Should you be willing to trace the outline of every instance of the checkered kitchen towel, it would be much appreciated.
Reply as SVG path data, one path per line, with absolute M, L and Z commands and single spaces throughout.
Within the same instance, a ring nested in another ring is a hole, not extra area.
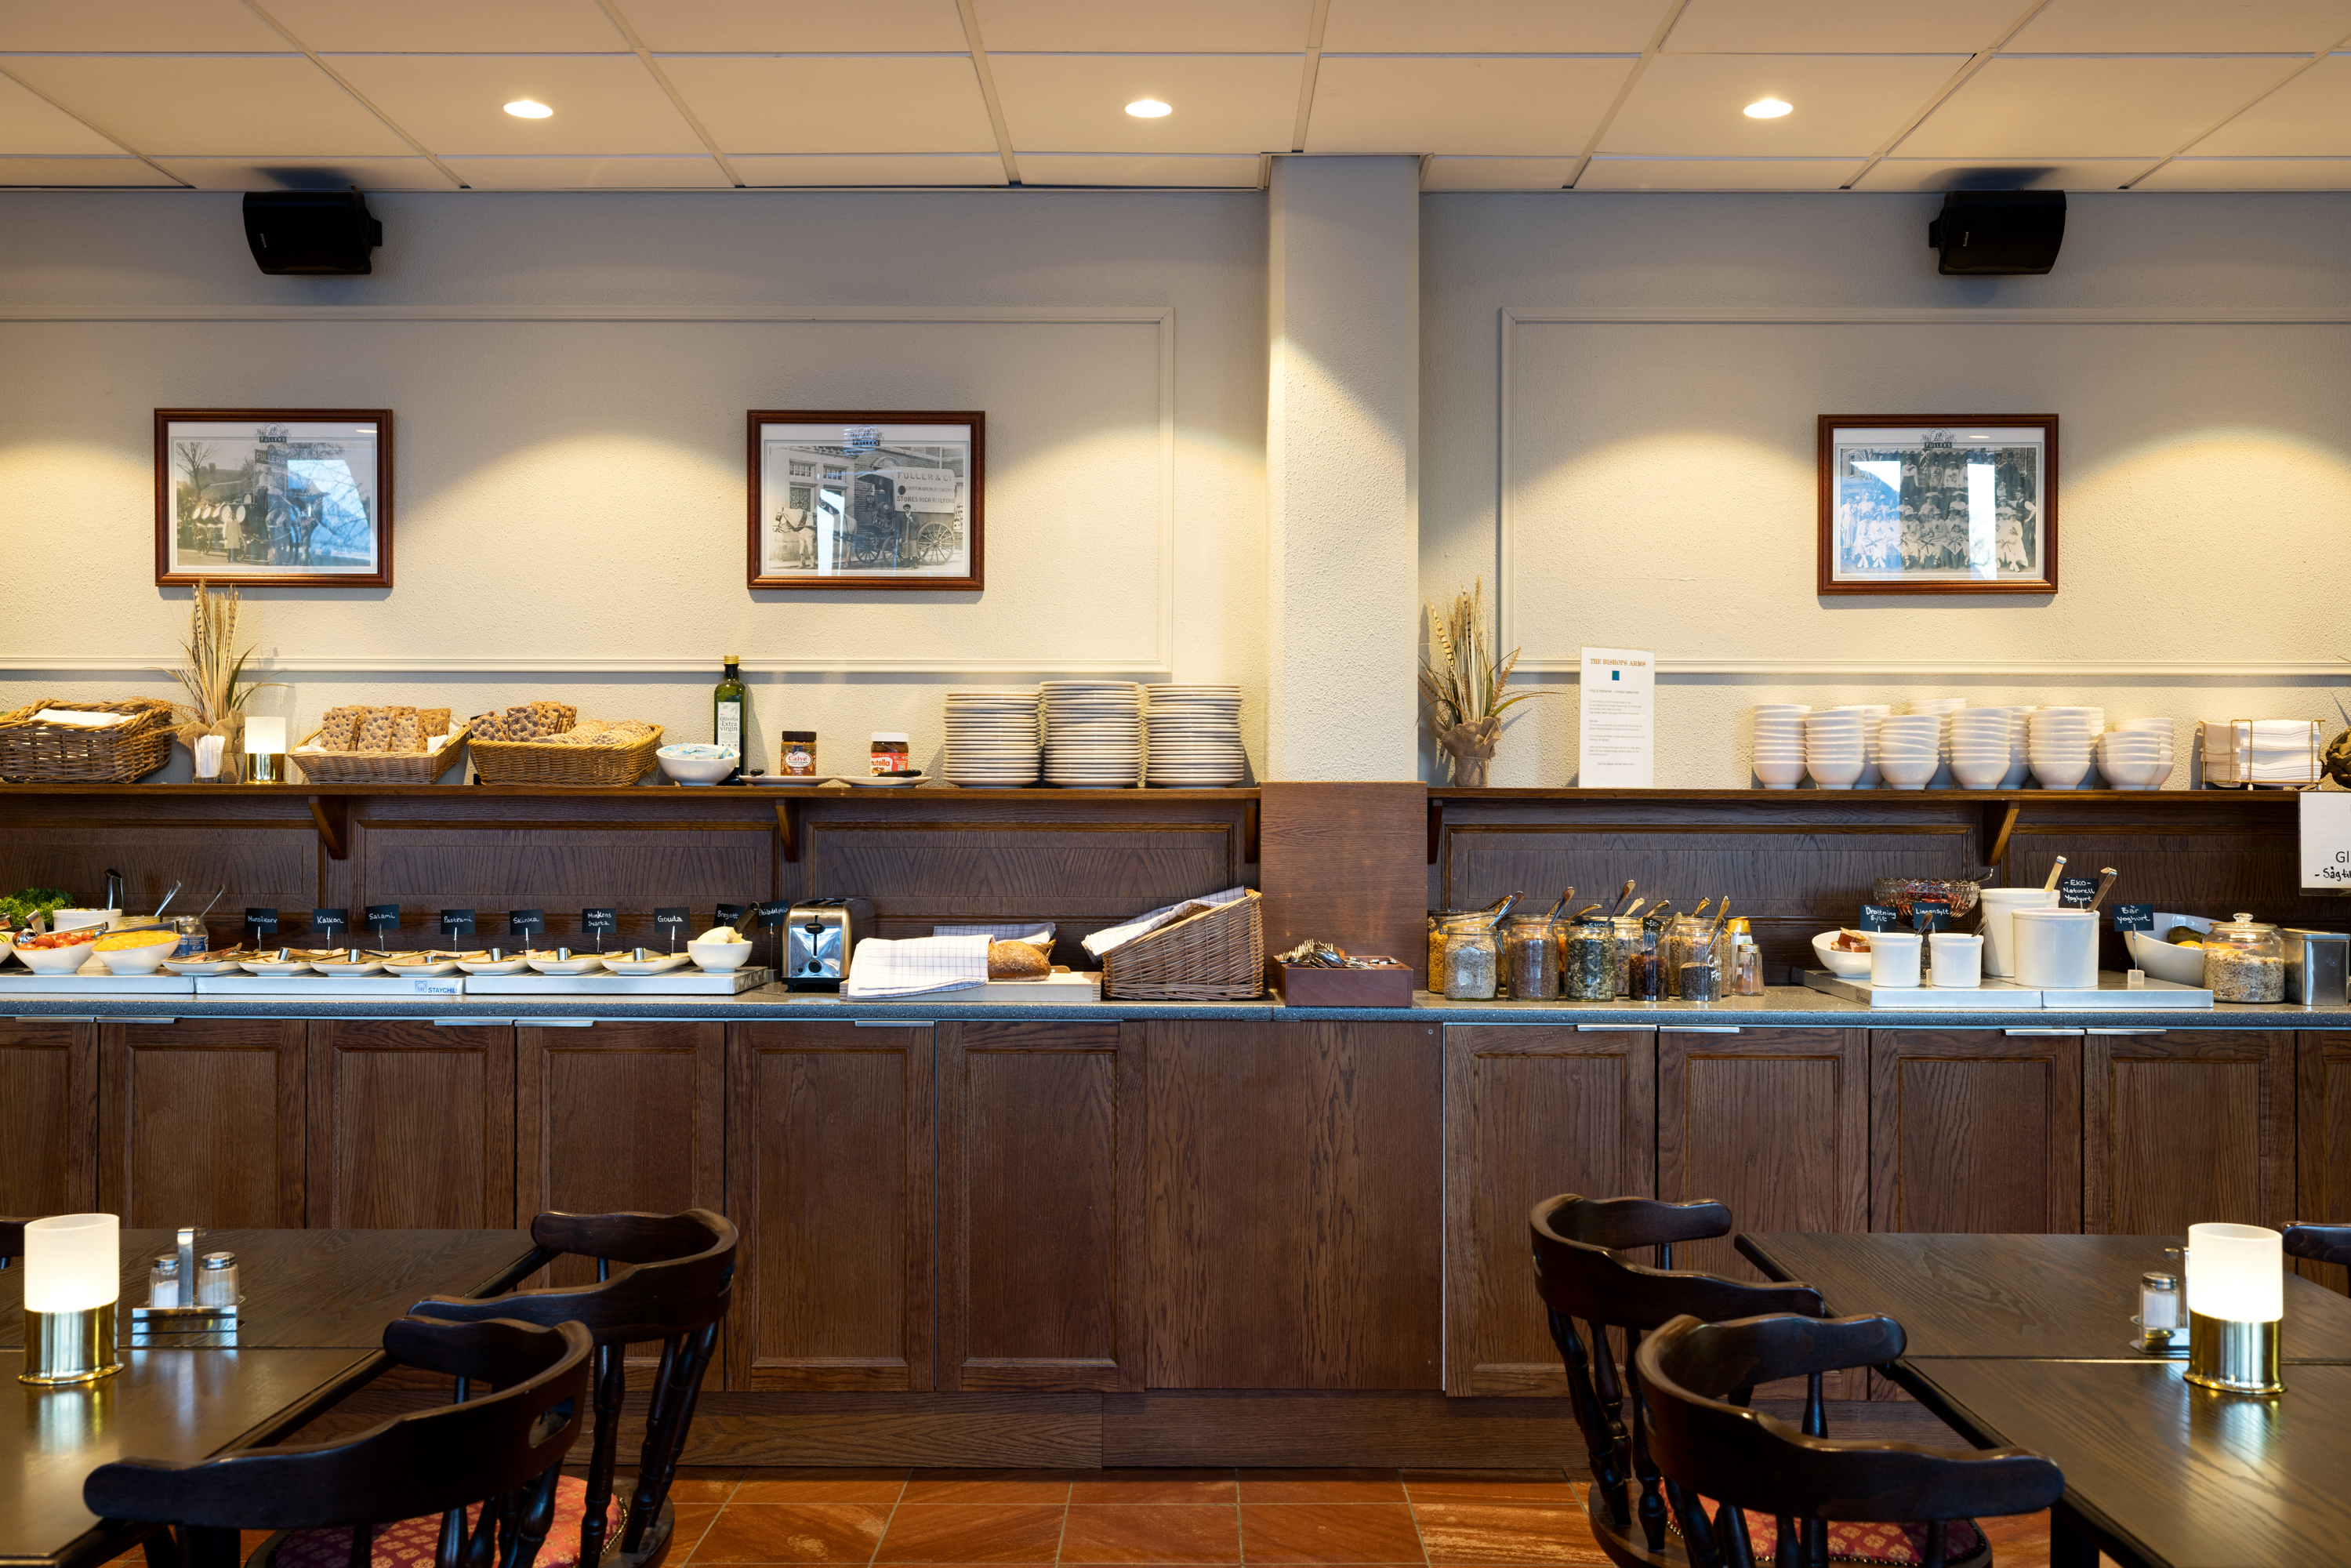
M 945 992 L 979 987 L 987 983 L 989 938 L 984 934 L 893 940 L 867 938 L 857 944 L 841 993 L 850 998 L 879 998 Z

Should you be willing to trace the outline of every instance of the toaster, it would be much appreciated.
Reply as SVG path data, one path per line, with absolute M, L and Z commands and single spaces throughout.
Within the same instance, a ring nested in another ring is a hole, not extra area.
M 872 932 L 874 917 L 871 902 L 862 897 L 839 897 L 801 902 L 791 907 L 785 925 L 784 979 L 789 989 L 838 991 L 847 974 L 855 944 Z

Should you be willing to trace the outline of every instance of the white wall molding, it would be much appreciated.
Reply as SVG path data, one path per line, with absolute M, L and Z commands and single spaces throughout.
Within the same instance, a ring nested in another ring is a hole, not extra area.
M 2226 663 L 2209 661 L 2078 661 L 2053 657 L 2029 660 L 1878 660 L 1657 659 L 1656 669 L 1660 675 L 1777 675 L 1797 684 L 1827 681 L 1877 681 L 1898 676 L 1980 677 L 1989 679 L 2061 677 L 2070 680 L 2096 677 L 2225 683 L 2233 681 L 2321 679 L 2351 683 L 2351 662 Z M 1573 685 L 1580 672 L 1572 664 L 1541 666 L 1541 673 L 1559 674 Z M 1518 670 L 1525 671 L 1530 664 L 1521 659 Z
M 481 305 L 292 306 L 257 304 L 224 306 L 143 307 L 0 306 L 0 322 L 183 322 L 291 321 L 327 324 L 337 322 L 674 322 L 1020 323 L 1163 322 L 1172 329 L 1174 308 L 1155 306 L 954 307 L 946 306 L 861 307 L 697 307 Z

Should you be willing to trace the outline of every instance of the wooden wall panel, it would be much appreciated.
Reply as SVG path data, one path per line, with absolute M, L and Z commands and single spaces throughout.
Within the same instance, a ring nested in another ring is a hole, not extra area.
M 1427 788 L 1417 782 L 1274 782 L 1262 785 L 1261 867 L 1264 935 L 1268 959 L 1310 937 L 1332 941 L 1355 953 L 1388 955 L 1414 965 L 1418 984 L 1426 985 L 1426 906 L 1423 866 L 1427 829 Z
M 2295 1218 L 2314 1223 L 2351 1224 L 2351 1034 L 2310 1032 L 2300 1035 L 2298 1045 L 2297 1185 Z M 2297 1270 L 2339 1291 L 2346 1290 L 2346 1266 L 2297 1261 Z
M 1437 1388 L 1441 1386 L 1442 1048 L 1436 1027 L 1407 1022 L 1281 1023 L 1187 1021 L 1144 1025 L 1149 1062 L 1149 1385 L 1204 1388 Z
M 1455 1397 L 1487 1395 L 1566 1396 L 1566 1380 L 1536 1290 L 1529 1255 L 1528 1212 L 1541 1199 L 1570 1191 L 1592 1197 L 1656 1195 L 1656 1030 L 1564 1025 L 1527 1027 L 1449 1027 L 1445 1030 L 1447 1295 L 1446 1392 Z
M 583 1213 L 633 1211 L 674 1213 L 691 1207 L 722 1207 L 725 1141 L 725 1025 L 716 1022 L 599 1022 L 588 1027 L 519 1028 L 517 1031 L 517 1213 L 518 1223 L 547 1210 Z
M 2084 1045 L 2085 1229 L 2093 1234 L 2180 1234 L 2189 1224 L 2220 1220 L 2276 1228 L 2291 1217 L 2295 1161 L 2294 1043 L 2292 1034 L 2238 1030 L 2093 1030 L 2087 1031 Z
M 93 1210 L 97 1207 L 98 1026 L 91 1023 L 0 1021 L 0 1215 L 22 1218 Z
M 514 1225 L 515 1031 L 506 1023 L 448 1026 L 414 1022 L 315 1020 L 308 1025 L 309 1225 L 329 1228 L 500 1228 Z
M 104 896 L 106 867 L 120 868 L 128 878 L 126 899 L 132 912 L 151 912 L 175 882 L 184 884 L 167 914 L 195 913 L 211 900 L 214 889 L 226 889 L 214 912 L 212 929 L 224 937 L 237 933 L 244 907 L 266 906 L 304 913 L 323 899 L 316 837 L 306 809 L 298 802 L 273 802 L 281 811 L 290 806 L 297 817 L 273 821 L 228 816 L 216 819 L 195 813 L 175 819 L 166 806 L 149 820 L 89 821 L 80 810 L 35 812 L 30 800 L 6 803 L 19 810 L 0 814 L 0 888 L 58 887 L 94 907 Z
M 1871 1228 L 1878 1231 L 2065 1233 L 2081 1231 L 2081 1035 L 2077 1032 L 1894 1029 L 1871 1032 Z
M 863 1028 L 853 1024 L 777 1022 L 728 1027 L 727 1209 L 745 1237 L 727 1335 L 727 1382 L 741 1388 L 920 1391 L 934 1387 L 935 1268 L 933 1039 L 930 1026 Z
M 939 1092 L 940 1386 L 946 1389 L 1135 1389 L 1144 1384 L 1143 1312 L 1148 1291 L 1143 1267 L 1143 1040 L 1117 1024 L 1039 1023 L 945 1023 L 936 1028 Z
M 132 1227 L 294 1228 L 306 1218 L 307 1027 L 301 1020 L 238 1019 L 112 1021 L 100 1027 L 99 1207 Z

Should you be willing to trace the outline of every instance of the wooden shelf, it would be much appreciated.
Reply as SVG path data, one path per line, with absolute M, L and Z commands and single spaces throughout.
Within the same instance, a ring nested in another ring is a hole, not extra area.
M 748 786 L 693 789 L 674 785 L 578 787 L 472 785 L 317 784 L 248 785 L 131 782 L 75 784 L 0 784 L 0 796 L 134 796 L 172 799 L 437 798 L 574 800 L 583 799 L 706 798 L 728 802 L 810 800 L 1028 802 L 1059 800 L 1087 803 L 1177 801 L 1254 801 L 1259 797 L 1256 788 L 1194 789 L 968 789 L 933 785 L 894 789 Z
M 2205 789 L 2131 791 L 2113 790 L 1899 790 L 1886 789 L 1854 790 L 1733 789 L 1590 789 L 1572 788 L 1430 788 L 1431 801 L 1545 801 L 1564 804 L 1620 801 L 1656 804 L 1744 802 L 1769 805 L 1865 806 L 1871 809 L 1941 805 L 2119 803 L 2161 810 L 2215 803 L 2283 802 L 2295 800 L 2301 791 L 2286 789 L 2232 790 Z

